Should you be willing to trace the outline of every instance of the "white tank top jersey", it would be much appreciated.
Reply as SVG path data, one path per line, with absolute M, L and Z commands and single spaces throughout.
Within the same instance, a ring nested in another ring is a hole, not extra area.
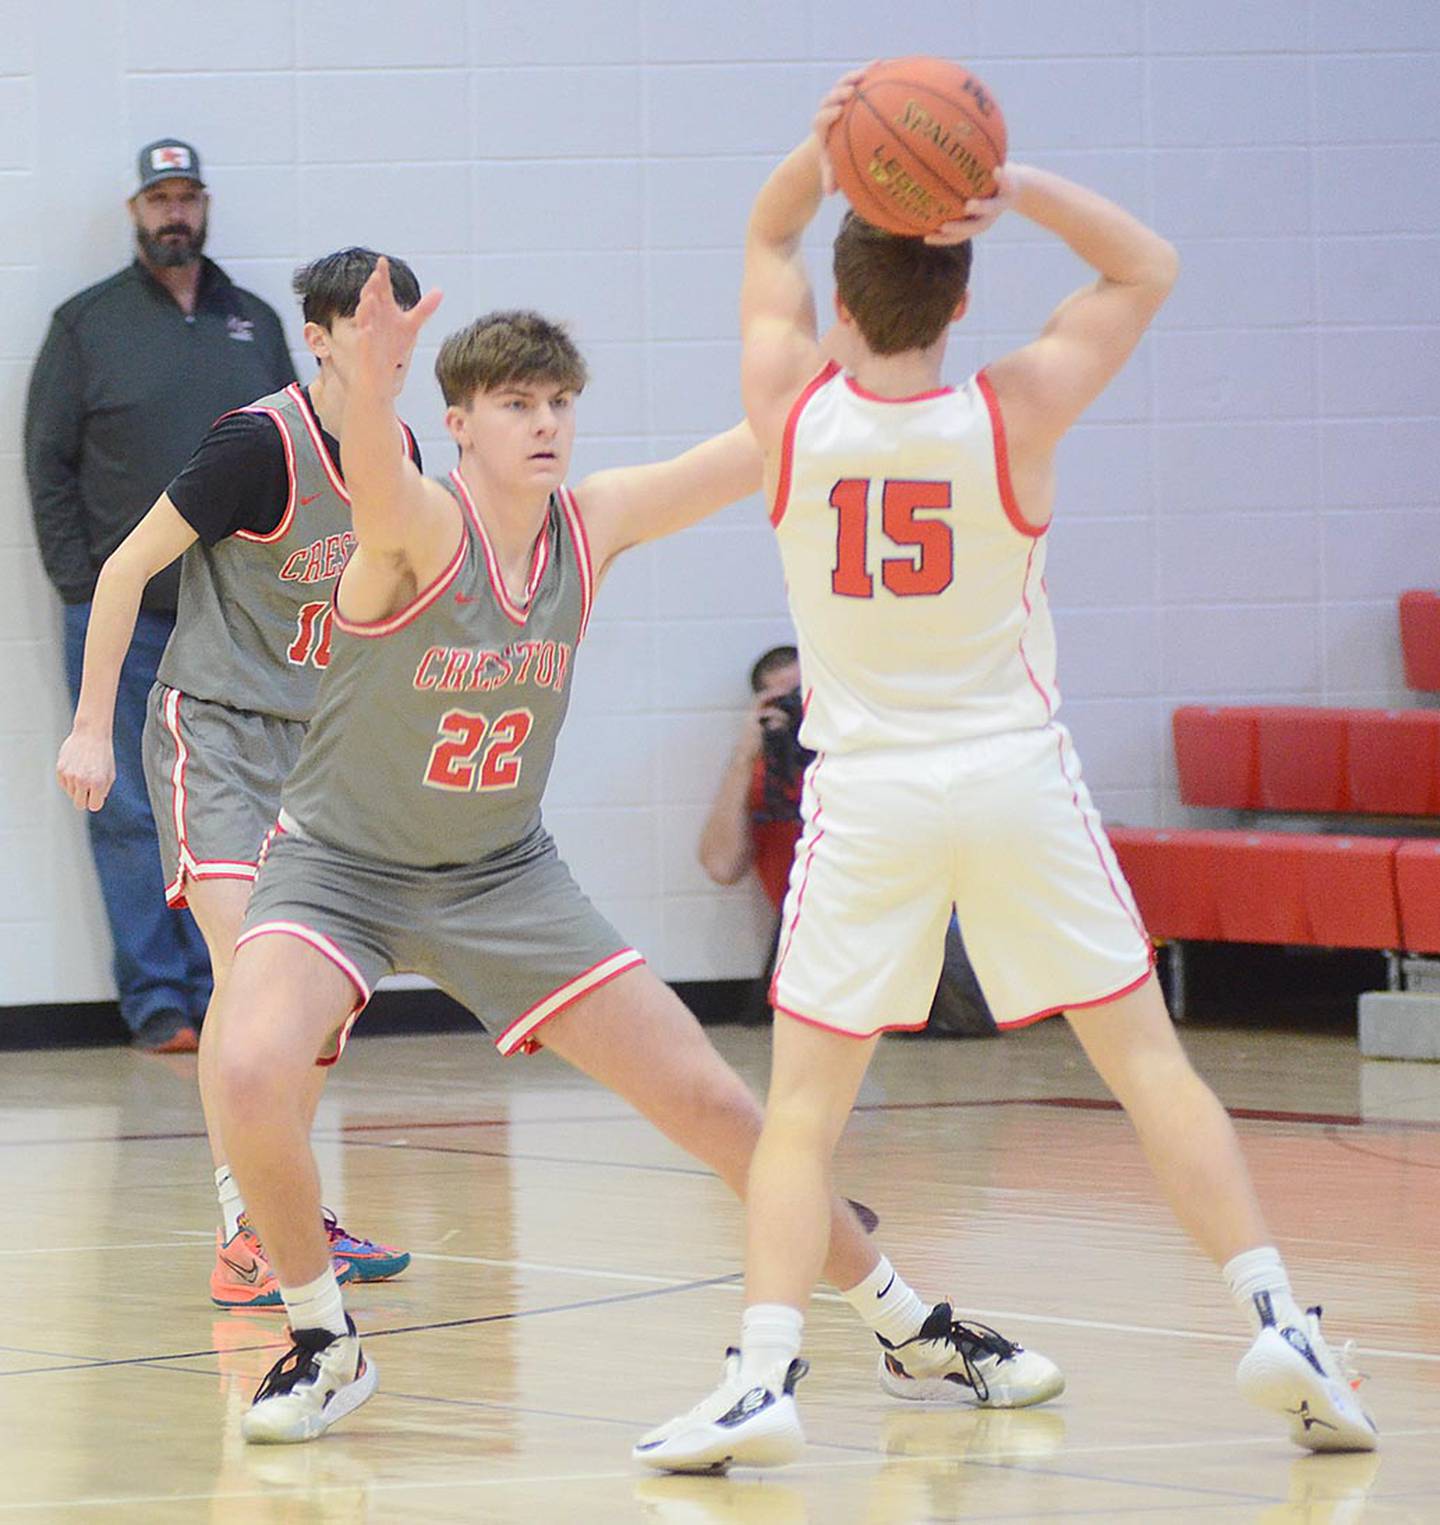
M 801 739 L 812 751 L 842 753 L 877 747 L 937 744 L 1044 726 L 1058 707 L 1054 635 L 1044 583 L 1046 533 L 1024 523 L 1011 489 L 1003 423 L 993 390 L 982 370 L 964 384 L 893 401 L 870 394 L 832 362 L 802 391 L 787 420 L 772 515 L 782 557 L 807 695 Z

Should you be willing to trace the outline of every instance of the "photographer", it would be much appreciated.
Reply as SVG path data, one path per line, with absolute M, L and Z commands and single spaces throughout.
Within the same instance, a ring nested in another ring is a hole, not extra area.
M 754 699 L 701 834 L 697 855 L 708 876 L 719 885 L 736 884 L 753 865 L 778 920 L 801 827 L 800 806 L 803 774 L 814 754 L 802 747 L 798 735 L 804 710 L 797 648 L 787 645 L 768 649 L 753 665 L 749 679 Z M 927 1030 L 965 1036 L 993 1036 L 997 1030 L 967 958 L 957 921 L 952 917 L 946 940 L 944 964 Z M 767 965 L 743 1019 L 763 1021 L 768 1014 L 768 986 L 776 951 L 773 938 Z
M 700 837 L 698 856 L 709 878 L 722 885 L 736 884 L 752 865 L 778 915 L 783 900 L 800 827 L 801 776 L 812 755 L 800 747 L 797 738 L 801 712 L 800 671 L 796 648 L 780 645 L 763 654 L 751 669 L 750 682 L 755 698 Z

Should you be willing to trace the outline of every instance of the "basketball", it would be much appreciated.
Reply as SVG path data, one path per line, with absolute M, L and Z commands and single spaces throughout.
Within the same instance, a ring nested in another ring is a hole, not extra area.
M 826 141 L 838 184 L 858 216 L 876 226 L 901 235 L 922 235 L 964 215 L 965 200 L 994 195 L 993 170 L 1006 159 L 1006 127 L 1000 107 L 984 82 L 963 66 L 938 58 L 918 56 L 882 61 L 867 71 Z

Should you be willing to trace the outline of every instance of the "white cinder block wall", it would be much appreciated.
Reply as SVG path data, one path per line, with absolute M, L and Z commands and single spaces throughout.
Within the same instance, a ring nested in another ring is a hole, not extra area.
M 0 0 L 0 1005 L 108 995 L 108 949 L 80 824 L 51 781 L 52 754 L 67 725 L 55 603 L 37 563 L 18 455 L 25 379 L 52 306 L 129 257 L 124 201 L 138 144 L 168 132 L 196 141 L 214 193 L 211 253 L 285 312 L 300 357 L 287 273 L 303 257 L 362 240 L 403 254 L 448 294 L 433 337 L 484 308 L 521 303 L 570 319 L 593 364 L 576 471 L 669 453 L 738 417 L 734 309 L 744 211 L 767 166 L 805 131 L 813 101 L 842 64 L 913 50 L 967 58 L 988 78 L 1009 115 L 1013 153 L 1088 181 L 1152 220 L 1182 246 L 1184 277 L 1154 334 L 1066 447 L 1051 573 L 1068 710 L 1096 796 L 1113 819 L 1178 819 L 1166 726 L 1172 706 L 1190 699 L 1405 703 L 1395 629 L 1398 590 L 1440 581 L 1440 342 L 1440 7 L 1417 0 L 919 0 L 883 10 L 863 1 L 421 0 L 249 0 L 242 11 L 185 0 Z M 752 501 L 675 540 L 631 555 L 608 579 L 578 674 L 573 718 L 553 780 L 549 819 L 584 884 L 672 979 L 753 973 L 766 920 L 753 890 L 715 891 L 693 863 L 694 840 L 737 724 L 750 657 L 787 632 L 780 575 L 760 505 Z M 1081 274 L 1067 252 L 1018 223 L 999 229 L 978 256 L 972 313 L 953 344 L 953 377 L 1029 335 Z M 420 355 L 404 404 L 435 466 L 449 465 L 429 370 L 434 344 Z M 815 269 L 821 280 L 831 213 L 817 229 Z

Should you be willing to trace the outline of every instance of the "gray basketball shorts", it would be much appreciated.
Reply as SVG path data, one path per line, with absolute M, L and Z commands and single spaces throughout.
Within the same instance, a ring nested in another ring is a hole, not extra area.
M 407 971 L 430 979 L 478 1017 L 503 1055 L 536 1050 L 540 1028 L 577 1000 L 645 961 L 581 893 L 548 833 L 539 827 L 512 847 L 475 863 L 419 868 L 378 861 L 309 837 L 286 821 L 270 838 L 236 949 L 263 935 L 288 935 L 308 943 L 345 973 L 357 991 L 354 1011 L 318 1063 L 336 1062 L 352 1027 L 381 976 Z
M 143 766 L 157 832 L 169 906 L 184 907 L 186 880 L 228 879 L 254 881 L 263 837 L 276 820 L 282 786 L 296 762 L 306 729 L 304 723 L 197 699 L 158 682 L 150 690 L 142 744 Z

